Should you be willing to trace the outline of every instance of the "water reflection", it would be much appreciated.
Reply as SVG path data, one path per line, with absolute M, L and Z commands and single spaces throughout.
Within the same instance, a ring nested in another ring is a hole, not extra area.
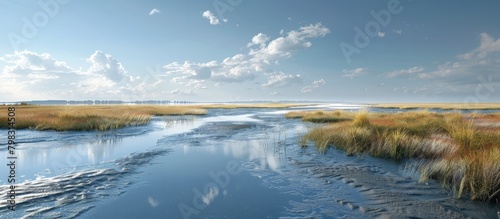
M 82 144 L 77 142 L 62 142 L 60 146 L 52 147 L 45 147 L 37 148 L 35 144 L 45 144 L 43 143 L 30 143 L 33 145 L 26 145 L 25 149 L 17 151 L 19 157 L 20 169 L 23 173 L 23 174 L 32 175 L 43 170 L 45 174 L 50 174 L 55 173 L 64 169 L 85 165 L 94 164 L 109 159 L 115 153 L 117 145 L 122 145 L 122 138 L 118 136 L 113 136 L 113 138 L 99 139 L 92 142 Z
M 159 206 L 159 201 L 151 196 L 148 196 L 148 202 L 150 206 L 154 208 L 158 206 Z
M 93 165 L 109 162 L 126 156 L 132 153 L 143 151 L 148 148 L 155 146 L 158 139 L 165 134 L 169 134 L 166 130 L 176 129 L 177 126 L 166 127 L 166 122 L 159 119 L 154 119 L 147 127 L 130 127 L 118 130 L 105 132 L 56 132 L 48 131 L 44 132 L 29 130 L 21 130 L 19 138 L 21 143 L 19 143 L 16 151 L 19 165 L 17 170 L 19 174 L 25 176 L 25 180 L 34 180 L 38 175 L 47 176 L 51 176 L 87 168 Z M 0 151 L 0 163 L 6 163 L 6 151 Z M 32 136 L 37 136 L 36 140 L 32 139 Z
M 261 139 L 253 139 L 246 141 L 240 141 L 235 144 L 235 142 L 224 142 L 222 149 L 226 156 L 230 156 L 241 159 L 251 161 L 255 163 L 255 168 L 262 170 L 270 169 L 276 172 L 280 172 L 281 162 L 285 161 L 286 155 L 282 156 L 286 151 L 286 145 L 282 142 L 272 142 L 271 144 L 271 139 L 267 139 L 264 134 Z

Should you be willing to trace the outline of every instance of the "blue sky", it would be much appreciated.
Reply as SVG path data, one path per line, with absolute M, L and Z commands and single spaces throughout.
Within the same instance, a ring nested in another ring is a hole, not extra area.
M 49 99 L 94 100 L 188 100 L 192 101 L 303 100 L 366 102 L 500 102 L 500 2 L 495 0 L 479 1 L 419 1 L 403 0 L 349 1 L 243 0 L 113 1 L 41 0 L 0 0 L 0 101 L 41 100 Z

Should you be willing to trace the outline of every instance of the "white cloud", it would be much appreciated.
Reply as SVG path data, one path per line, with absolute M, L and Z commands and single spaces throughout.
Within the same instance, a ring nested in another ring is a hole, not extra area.
M 171 91 L 170 90 L 169 94 L 174 95 L 181 95 L 188 96 L 193 95 L 195 94 L 193 90 L 189 89 L 190 90 L 185 90 L 175 89 Z
M 426 86 L 419 87 L 400 89 L 406 93 L 410 93 L 432 95 L 436 95 L 445 93 L 452 94 L 460 93 L 464 95 L 470 95 L 477 94 L 478 90 L 486 88 L 488 92 L 488 95 L 495 91 L 494 86 L 500 86 L 499 82 L 493 81 L 493 75 L 500 75 L 500 39 L 495 39 L 484 32 L 480 36 L 481 38 L 480 44 L 476 49 L 457 56 L 458 60 L 443 63 L 436 66 L 434 70 L 427 70 L 422 67 L 413 67 L 409 69 L 390 72 L 384 75 L 389 78 L 402 77 L 408 77 L 412 79 L 418 79 L 426 82 Z
M 402 35 L 402 30 L 401 29 L 395 30 L 397 29 L 393 29 L 394 32 L 400 35 Z
M 209 21 L 211 25 L 215 25 L 219 24 L 219 20 L 213 13 L 208 10 L 204 12 L 203 12 L 202 16 L 205 18 L 209 19 Z M 226 20 L 225 22 L 227 22 Z
M 384 38 L 386 36 L 385 32 L 378 32 L 377 35 L 379 38 Z
M 187 87 L 191 87 L 197 89 L 207 89 L 206 85 L 205 87 L 204 84 L 205 80 L 189 80 L 186 84 Z
M 287 74 L 280 72 L 281 73 L 276 73 L 269 76 L 268 81 L 268 82 L 262 85 L 260 85 L 264 88 L 279 88 L 288 87 L 294 85 L 299 85 L 303 83 L 301 75 L 296 74 L 298 75 Z
M 500 51 L 500 39 L 496 40 L 487 34 L 485 33 L 481 33 L 480 36 L 481 38 L 480 42 L 480 46 L 472 51 L 469 52 L 458 56 L 459 58 L 467 60 L 479 59 L 483 59 L 484 58 L 490 54 L 495 53 L 499 53 Z
M 104 76 L 114 82 L 121 82 L 125 80 L 130 80 L 129 76 L 128 76 L 126 71 L 121 62 L 114 58 L 110 54 L 106 54 L 98 50 L 86 60 L 92 64 L 88 69 L 88 73 L 100 75 Z
M 30 51 L 22 51 L 4 55 L 0 57 L 0 61 L 3 65 L 0 70 L 0 98 L 6 100 L 9 95 L 13 99 L 65 99 L 111 99 L 136 100 L 145 97 L 162 99 L 169 95 L 196 95 L 196 90 L 220 86 L 224 83 L 243 82 L 267 75 L 269 80 L 259 88 L 275 88 L 301 84 L 302 76 L 281 72 L 274 74 L 270 74 L 280 61 L 289 58 L 299 50 L 308 48 L 313 44 L 309 41 L 314 38 L 322 37 L 329 33 L 329 29 L 320 24 L 313 24 L 285 33 L 278 38 L 272 39 L 261 32 L 251 39 L 250 46 L 247 51 L 230 56 L 222 60 L 197 63 L 189 61 L 181 62 L 174 62 L 163 66 L 163 72 L 153 72 L 154 76 L 151 78 L 150 70 L 146 69 L 142 73 L 149 72 L 145 77 L 130 74 L 120 60 L 102 51 L 98 50 L 84 58 L 90 65 L 72 68 L 66 62 L 59 60 L 47 53 L 38 53 Z M 161 75 L 160 79 L 155 78 Z
M 17 51 L 12 54 L 7 54 L 0 58 L 0 60 L 6 64 L 0 73 L 0 86 L 4 92 L 0 92 L 6 96 L 1 99 L 15 98 L 13 99 L 25 99 L 30 100 L 34 98 L 41 99 L 49 99 L 66 92 L 72 88 L 69 88 L 70 83 L 83 77 L 65 63 L 56 59 L 47 53 L 38 53 L 24 50 L 26 51 Z
M 204 63 L 192 63 L 188 61 L 186 61 L 182 64 L 177 63 L 179 62 L 173 62 L 163 67 L 168 70 L 165 72 L 169 75 L 172 74 L 182 74 L 183 78 L 192 79 L 209 79 L 212 75 L 212 70 L 216 68 L 219 64 L 215 61 L 212 61 Z
M 252 38 L 252 42 L 248 43 L 247 46 L 248 47 L 250 47 L 254 45 L 258 45 L 262 48 L 266 46 L 266 42 L 270 39 L 267 35 L 260 33 L 258 34 Z
M 194 63 L 187 61 L 182 64 L 174 62 L 164 66 L 166 70 L 167 75 L 181 75 L 174 78 L 176 83 L 185 85 L 187 80 L 211 80 L 215 82 L 241 82 L 254 79 L 258 73 L 267 72 L 266 67 L 272 65 L 277 65 L 281 59 L 285 59 L 291 57 L 296 50 L 308 48 L 313 44 L 307 40 L 314 38 L 322 37 L 329 33 L 329 29 L 325 27 L 321 24 L 317 23 L 302 27 L 297 30 L 293 30 L 289 32 L 284 36 L 272 40 L 266 35 L 262 33 L 255 35 L 247 46 L 251 47 L 258 44 L 258 48 L 250 48 L 249 54 L 237 54 L 231 57 L 225 58 L 222 62 L 212 61 L 204 63 Z
M 155 8 L 151 10 L 149 14 L 149 15 L 153 15 L 161 13 L 162 12 L 158 9 Z
M 394 78 L 403 76 L 407 76 L 414 77 L 425 70 L 426 69 L 420 66 L 416 66 L 408 69 L 403 69 L 395 71 L 390 72 L 385 74 L 385 77 L 390 78 Z
M 313 90 L 322 86 L 326 83 L 323 79 L 322 79 L 312 82 L 312 84 L 308 86 L 304 86 L 301 90 L 302 93 L 309 93 L 313 91 Z
M 9 54 L 4 56 L 0 60 L 6 62 L 7 64 L 4 68 L 3 72 L 6 73 L 23 74 L 21 75 L 32 74 L 37 74 L 41 73 L 45 74 L 66 73 L 74 71 L 65 62 L 59 61 L 53 58 L 50 54 L 46 53 L 39 54 L 34 52 L 24 50 L 26 51 L 15 51 L 14 54 Z
M 331 31 L 322 24 L 318 23 L 307 26 L 303 26 L 298 30 L 293 30 L 287 33 L 286 36 L 276 38 L 270 42 L 264 47 L 258 50 L 251 50 L 249 55 L 253 55 L 256 59 L 263 60 L 276 60 L 280 58 L 286 57 L 290 57 L 293 51 L 297 51 L 296 50 L 310 47 L 313 44 L 307 40 L 311 38 L 323 37 Z
M 421 67 L 416 71 L 410 73 L 417 73 L 413 78 L 437 80 L 451 82 L 469 83 L 473 82 L 473 83 L 477 82 L 477 76 L 481 74 L 499 74 L 500 70 L 500 39 L 496 40 L 487 34 L 485 33 L 480 34 L 481 40 L 479 47 L 464 54 L 458 55 L 459 60 L 452 62 L 447 62 L 437 65 L 435 70 L 424 72 Z M 394 74 L 388 74 L 399 76 L 404 74 Z
M 355 69 L 349 70 L 345 69 L 343 70 L 344 74 L 343 77 L 348 77 L 352 78 L 355 77 L 360 76 L 366 73 L 368 69 L 366 68 L 357 68 Z
M 30 51 L 22 51 L 11 54 L 4 55 L 0 60 L 6 64 L 0 73 L 0 87 L 7 89 L 9 90 L 5 92 L 0 92 L 0 95 L 5 95 L 16 100 L 23 99 L 29 100 L 40 99 L 99 99 L 103 98 L 110 99 L 120 99 L 129 100 L 133 97 L 141 98 L 136 94 L 143 94 L 154 95 L 162 89 L 163 80 L 154 80 L 151 82 L 141 81 L 139 76 L 135 77 L 129 76 L 123 65 L 109 54 L 97 51 L 86 60 L 91 64 L 89 68 L 85 70 L 75 70 L 66 63 L 58 60 L 47 53 L 38 53 Z

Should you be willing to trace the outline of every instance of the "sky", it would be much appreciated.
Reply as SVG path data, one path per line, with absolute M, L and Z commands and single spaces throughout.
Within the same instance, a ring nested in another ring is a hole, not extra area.
M 223 101 L 321 101 L 344 102 L 500 102 L 500 0 L 473 1 L 455 0 L 431 1 L 399 0 L 319 0 L 309 1 L 287 0 L 105 0 L 0 0 L 0 101 L 59 100 L 120 100 L 125 101 L 148 100 Z

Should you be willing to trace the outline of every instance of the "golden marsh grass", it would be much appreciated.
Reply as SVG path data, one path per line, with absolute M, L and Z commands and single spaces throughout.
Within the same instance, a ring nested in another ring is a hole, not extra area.
M 430 108 L 439 109 L 479 109 L 483 110 L 488 109 L 500 109 L 500 103 L 383 103 L 381 104 L 375 104 L 371 105 L 372 107 L 383 108 L 406 109 Z
M 500 113 L 486 114 L 435 113 L 426 111 L 410 112 L 404 112 L 392 114 L 359 112 L 359 113 L 335 111 L 331 112 L 319 111 L 315 112 L 293 112 L 286 115 L 287 118 L 301 118 L 305 121 L 316 121 L 315 116 L 319 117 L 321 121 L 330 121 L 329 124 L 315 128 L 301 138 L 301 145 L 307 145 L 307 141 L 312 141 L 322 152 L 331 146 L 344 150 L 348 155 L 367 153 L 373 156 L 398 160 L 411 158 L 428 160 L 425 164 L 418 167 L 421 176 L 420 181 L 432 179 L 440 180 L 445 187 L 452 188 L 456 196 L 460 197 L 465 194 L 474 200 L 491 201 L 500 201 Z M 324 116 L 332 116 L 331 121 Z
M 59 131 L 74 130 L 97 130 L 102 131 L 119 128 L 127 126 L 134 126 L 147 124 L 150 120 L 152 116 L 163 115 L 201 115 L 206 114 L 206 109 L 194 108 L 187 106 L 170 106 L 148 105 L 93 105 L 71 106 L 52 106 L 20 105 L 16 107 L 16 128 L 20 129 L 53 130 Z M 0 114 L 0 120 L 7 121 L 7 113 Z M 7 107 L 8 106 L 0 106 L 0 112 L 7 112 Z M 0 123 L 0 128 L 7 128 L 7 122 Z
M 42 106 L 38 105 L 15 105 L 16 109 L 16 128 L 21 129 L 52 130 L 60 131 L 75 130 L 97 130 L 102 131 L 120 128 L 127 126 L 145 125 L 149 122 L 152 116 L 175 115 L 205 115 L 208 109 L 214 109 L 218 108 L 223 109 L 248 108 L 285 108 L 295 106 L 303 106 L 304 104 L 270 103 L 256 104 L 236 104 L 229 104 L 167 105 L 63 105 Z M 7 106 L 0 106 L 0 112 L 6 112 L 0 114 L 0 120 L 7 121 Z M 7 128 L 7 122 L 0 123 L 0 128 Z

